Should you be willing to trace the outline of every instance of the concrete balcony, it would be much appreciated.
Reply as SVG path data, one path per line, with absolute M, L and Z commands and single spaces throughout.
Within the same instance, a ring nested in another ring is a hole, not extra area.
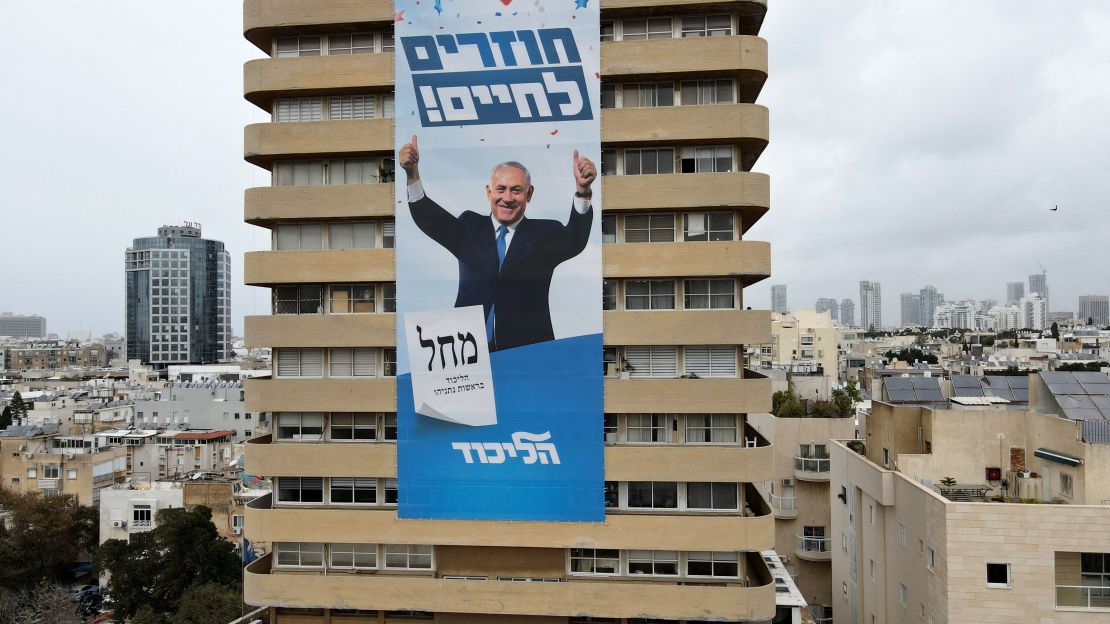
M 745 379 L 741 378 L 677 379 L 619 379 L 607 378 L 605 382 L 605 413 L 746 413 L 769 412 L 771 408 L 771 380 L 766 378 Z
M 698 0 L 602 0 L 601 5 L 603 19 L 618 17 L 643 17 L 647 15 L 661 15 L 689 13 L 704 13 L 707 6 L 719 6 L 719 4 Z M 739 32 L 743 34 L 757 34 L 767 11 L 767 0 L 733 0 L 727 4 L 727 10 L 738 13 L 740 27 Z
M 604 311 L 604 344 L 619 345 L 646 345 L 665 344 L 688 345 L 767 344 L 771 342 L 770 321 L 770 312 L 765 310 L 747 310 L 734 309 L 728 310 Z
M 390 282 L 395 280 L 394 263 L 394 249 L 369 249 L 284 251 L 259 251 L 246 253 L 244 260 L 244 283 L 248 285 L 263 286 L 278 284 L 297 284 L 363 282 Z
M 389 0 L 245 0 L 243 4 L 243 20 L 244 36 L 265 53 L 270 54 L 272 38 L 281 32 L 298 33 L 321 30 L 333 25 L 341 25 L 345 28 L 352 24 L 375 24 L 381 29 L 388 28 L 394 21 L 393 1 Z
M 264 227 L 273 227 L 274 223 L 281 220 L 307 220 L 394 217 L 394 184 L 347 185 L 262 187 L 250 188 L 245 191 L 244 219 L 247 223 Z
M 254 412 L 274 412 L 297 411 L 322 412 L 348 412 L 354 409 L 371 412 L 396 412 L 396 380 L 390 377 L 366 379 L 253 379 L 245 381 L 246 410 Z
M 391 313 L 374 313 L 370 314 L 324 314 L 249 316 L 245 317 L 245 335 L 247 347 L 392 347 L 395 343 L 396 314 Z
M 808 537 L 795 535 L 795 555 L 801 559 L 811 561 L 831 561 L 831 551 L 829 545 L 830 540 L 826 537 Z
M 795 496 L 779 496 L 771 494 L 769 500 L 775 519 L 796 519 L 798 516 L 797 499 Z
M 390 53 L 259 59 L 247 62 L 244 66 L 244 94 L 246 99 L 268 112 L 272 110 L 272 100 L 279 97 L 294 97 L 327 93 L 343 93 L 392 92 L 394 83 L 394 54 Z
M 811 458 L 794 456 L 794 474 L 796 479 L 804 481 L 817 482 L 828 482 L 830 479 L 831 459 L 827 458 Z
M 741 211 L 741 232 L 745 232 L 767 211 L 770 204 L 770 179 L 766 174 L 740 171 L 723 173 L 689 173 L 650 175 L 608 175 L 601 178 L 604 201 L 603 210 L 607 212 L 624 211 L 733 209 Z
M 244 132 L 244 154 L 247 161 L 270 169 L 272 161 L 286 158 L 322 158 L 339 155 L 353 157 L 393 152 L 393 120 L 389 118 L 371 119 L 288 123 L 259 123 L 246 126 Z
M 602 140 L 606 146 L 633 146 L 645 143 L 669 145 L 696 144 L 736 144 L 740 146 L 742 171 L 749 171 L 769 141 L 769 124 L 768 111 L 764 106 L 753 104 L 721 104 L 705 106 L 674 106 L 606 109 L 602 115 Z
M 274 442 L 271 434 L 254 438 L 248 441 L 245 450 L 247 473 L 269 477 L 276 476 L 358 476 L 397 477 L 397 445 L 391 442 Z
M 731 77 L 736 78 L 738 102 L 755 102 L 766 80 L 768 71 L 768 49 L 766 40 L 750 35 L 717 37 L 664 39 L 610 42 L 602 42 L 602 75 L 605 80 L 656 79 L 677 79 L 685 76 L 696 77 L 702 76 Z M 674 14 L 669 5 L 664 11 Z
M 504 581 L 448 580 L 433 577 L 385 574 L 304 574 L 275 572 L 271 570 L 272 554 L 251 563 L 245 570 L 244 599 L 248 604 L 308 608 L 335 607 L 381 610 L 413 610 L 467 614 L 566 617 L 573 615 L 616 618 L 648 617 L 668 619 L 770 620 L 775 614 L 774 582 L 758 555 L 748 556 L 748 574 L 754 585 L 745 587 L 741 582 L 707 584 L 703 578 L 694 583 L 570 579 L 556 583 L 521 583 Z
M 716 241 L 710 242 L 615 243 L 603 246 L 604 276 L 609 278 L 674 277 L 720 277 L 735 276 L 741 279 L 745 287 L 769 277 L 771 270 L 769 243 L 760 241 Z

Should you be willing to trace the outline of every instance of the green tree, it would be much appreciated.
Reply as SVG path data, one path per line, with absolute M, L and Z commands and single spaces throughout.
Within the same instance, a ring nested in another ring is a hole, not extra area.
M 826 401 L 814 401 L 809 404 L 809 412 L 808 416 L 812 418 L 837 418 L 841 417 L 838 407 L 834 402 Z
M 1056 340 L 1059 340 L 1060 336 L 1060 332 L 1058 323 L 1054 321 L 1052 324 L 1050 329 L 1051 333 L 1051 337 Z
M 841 389 L 835 389 L 832 393 L 832 403 L 835 407 L 839 417 L 844 418 L 851 417 L 853 402 L 848 392 Z
M 117 615 L 128 617 L 136 615 L 146 606 L 153 615 L 169 615 L 176 611 L 185 592 L 192 587 L 211 582 L 227 587 L 236 592 L 240 591 L 241 563 L 232 543 L 222 540 L 211 520 L 211 510 L 203 505 L 187 510 L 178 508 L 158 510 L 155 520 L 155 528 L 148 532 L 133 534 L 129 541 L 110 539 L 101 545 L 94 560 L 97 570 L 111 574 L 108 589 L 115 603 Z
M 181 597 L 178 608 L 172 619 L 173 624 L 225 624 L 242 616 L 245 612 L 245 606 L 241 598 L 241 592 L 217 583 L 210 582 L 188 588 Z
M 896 359 L 908 363 L 912 363 L 916 361 L 922 361 L 931 364 L 937 364 L 939 361 L 937 356 L 923 351 L 917 348 L 905 348 L 899 351 L 889 350 L 883 355 L 888 359 L 892 360 Z
M 806 413 L 805 408 L 793 392 L 792 385 L 790 390 L 774 392 L 772 399 L 772 413 L 776 416 L 782 418 L 796 418 L 805 417 Z
M 1096 362 L 1080 363 L 1072 362 L 1059 365 L 1054 370 L 1061 372 L 1100 372 L 1102 368 L 1110 366 L 1109 362 Z
M 864 399 L 855 380 L 850 379 L 847 383 L 845 390 L 851 400 L 855 403 L 862 402 Z
M 16 590 L 0 588 L 0 624 L 22 624 L 26 623 L 45 624 L 69 624 L 72 620 L 73 605 L 70 599 L 68 590 L 62 585 L 52 581 L 45 581 Z
M 29 408 L 27 404 L 23 399 L 20 392 L 16 390 L 9 404 L 10 412 L 10 417 L 12 420 L 19 419 L 26 417 Z
M 67 496 L 42 497 L 0 489 L 0 506 L 12 513 L 10 530 L 0 523 L 0 585 L 16 589 L 30 587 L 43 580 L 55 578 L 64 568 L 79 560 L 96 546 L 98 533 L 98 514 L 96 509 L 76 504 L 75 499 Z
M 9 404 L 9 406 L 5 406 L 0 414 L 0 430 L 5 429 L 12 424 L 11 408 Z

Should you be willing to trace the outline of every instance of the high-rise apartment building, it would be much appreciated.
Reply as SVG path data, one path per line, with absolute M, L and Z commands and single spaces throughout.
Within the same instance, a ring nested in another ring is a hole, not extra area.
M 855 306 L 855 302 L 849 298 L 844 298 L 840 304 L 840 323 L 846 326 L 851 327 L 857 326 L 855 321 L 856 317 Z
M 866 330 L 879 330 L 882 328 L 881 299 L 881 287 L 878 281 L 860 281 L 860 327 Z
M 1104 327 L 1110 323 L 1110 297 L 1103 295 L 1087 295 L 1079 297 L 1078 306 L 1078 318 L 1081 323 L 1086 323 L 1090 322 L 1099 327 Z
M 0 316 L 0 336 L 4 336 L 20 338 L 44 338 L 46 334 L 46 318 L 36 315 L 16 315 L 10 312 L 2 312 Z
M 921 295 L 912 293 L 901 293 L 901 327 L 923 326 L 922 314 L 923 310 Z
M 773 478 L 772 446 L 747 423 L 747 414 L 770 411 L 770 380 L 742 368 L 743 345 L 770 343 L 770 313 L 744 309 L 744 288 L 770 275 L 770 247 L 743 236 L 769 207 L 769 177 L 750 171 L 768 140 L 768 110 L 755 103 L 767 75 L 767 43 L 758 36 L 767 4 L 761 0 L 708 4 L 669 2 L 601 2 L 601 168 L 604 295 L 604 420 L 597 423 L 598 443 L 604 442 L 604 487 L 590 494 L 605 502 L 605 522 L 415 520 L 398 517 L 398 434 L 395 256 L 394 213 L 406 205 L 394 193 L 394 23 L 418 9 L 378 0 L 245 0 L 245 37 L 266 56 L 245 66 L 245 97 L 273 118 L 246 128 L 246 160 L 272 173 L 272 186 L 246 190 L 245 220 L 271 232 L 273 250 L 246 254 L 245 282 L 272 290 L 273 315 L 246 318 L 246 344 L 274 349 L 274 377 L 246 381 L 246 410 L 273 413 L 273 434 L 247 443 L 248 472 L 274 478 L 274 495 L 251 503 L 244 526 L 252 542 L 270 544 L 271 552 L 245 570 L 245 601 L 271 608 L 268 622 L 558 623 L 611 622 L 767 621 L 775 615 L 775 587 L 759 551 L 775 546 L 775 520 L 769 505 L 753 485 Z M 512 45 L 521 59 L 532 53 L 524 39 Z
M 1018 306 L 1021 316 L 1021 327 L 1025 329 L 1035 329 L 1039 330 L 1047 327 L 1047 320 L 1048 310 L 1046 300 L 1038 294 L 1032 293 L 1022 297 L 1019 301 Z
M 214 363 L 229 359 L 231 339 L 230 308 L 231 290 L 230 257 L 222 242 L 201 238 L 200 224 L 188 224 L 181 226 L 163 226 L 158 229 L 157 236 L 136 238 L 125 252 L 127 357 L 160 368 L 171 364 Z
M 1045 301 L 1047 306 L 1049 303 L 1049 289 L 1047 283 L 1047 274 L 1043 271 L 1042 273 L 1029 275 L 1028 280 L 1029 287 L 1028 294 L 1039 294 Z
M 829 311 L 831 320 L 834 324 L 838 322 L 839 318 L 839 306 L 836 300 L 831 298 L 820 298 L 816 300 L 815 311 L 820 312 L 825 311 Z
M 1006 306 L 1010 306 L 1017 305 L 1019 301 L 1025 294 L 1023 282 L 1008 282 L 1007 285 Z
M 919 300 L 920 309 L 919 316 L 921 325 L 925 327 L 933 327 L 935 324 L 935 312 L 937 307 L 944 302 L 944 297 L 943 293 L 939 293 L 935 287 L 930 285 L 927 285 L 919 291 Z
M 785 313 L 789 310 L 787 298 L 787 285 L 773 285 L 771 288 L 771 306 L 772 312 Z

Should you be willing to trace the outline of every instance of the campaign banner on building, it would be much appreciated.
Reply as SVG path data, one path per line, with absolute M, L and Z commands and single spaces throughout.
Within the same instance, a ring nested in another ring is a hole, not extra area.
M 604 520 L 601 219 L 599 0 L 398 0 L 395 4 L 396 78 L 396 190 L 397 358 L 399 518 L 573 521 Z

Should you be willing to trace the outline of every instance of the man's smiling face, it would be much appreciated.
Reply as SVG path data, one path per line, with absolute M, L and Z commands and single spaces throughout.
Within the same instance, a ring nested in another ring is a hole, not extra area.
M 490 182 L 486 189 L 493 217 L 499 222 L 506 225 L 516 224 L 524 215 L 528 201 L 530 201 L 534 189 L 531 185 L 529 178 L 523 170 L 512 166 L 501 166 L 492 173 Z

